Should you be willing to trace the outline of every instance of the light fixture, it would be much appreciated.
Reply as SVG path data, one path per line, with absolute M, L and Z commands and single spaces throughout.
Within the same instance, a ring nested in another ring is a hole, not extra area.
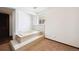
M 33 9 L 37 9 L 39 7 L 33 7 Z

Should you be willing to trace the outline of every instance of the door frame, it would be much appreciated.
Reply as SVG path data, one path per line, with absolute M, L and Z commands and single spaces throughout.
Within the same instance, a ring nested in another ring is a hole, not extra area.
M 15 28 L 16 24 L 15 19 L 15 9 L 13 9 L 11 13 L 9 15 L 9 36 L 13 37 L 11 38 L 14 39 L 15 39 Z

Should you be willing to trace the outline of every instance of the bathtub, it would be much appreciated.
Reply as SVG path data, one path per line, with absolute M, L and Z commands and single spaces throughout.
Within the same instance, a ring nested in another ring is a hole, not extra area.
M 42 37 L 44 37 L 44 36 L 40 31 L 32 30 L 27 32 L 21 33 L 16 34 L 16 40 L 11 40 L 10 43 L 12 50 L 16 50 L 24 48 L 22 47 L 26 45 L 27 46 L 29 44 L 33 45 L 30 43 L 34 42 L 35 41 L 40 41 L 36 39 L 38 39 Z M 35 43 L 33 43 L 33 44 L 34 44 Z
M 21 37 L 27 36 L 35 34 L 40 33 L 40 31 L 35 30 L 31 30 L 26 32 L 21 32 L 15 35 L 19 35 L 17 36 Z
M 16 40 L 20 43 L 24 41 L 29 40 L 31 38 L 33 38 L 42 34 L 40 31 L 32 30 L 30 30 L 30 31 L 17 34 L 16 36 Z

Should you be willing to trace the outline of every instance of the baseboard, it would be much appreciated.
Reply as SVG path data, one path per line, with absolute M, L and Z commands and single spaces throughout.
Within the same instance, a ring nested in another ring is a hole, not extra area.
M 69 45 L 65 43 L 60 42 L 49 38 L 46 37 L 44 38 L 55 42 L 60 43 L 64 45 L 65 45 L 75 48 L 79 49 L 79 48 L 71 45 Z

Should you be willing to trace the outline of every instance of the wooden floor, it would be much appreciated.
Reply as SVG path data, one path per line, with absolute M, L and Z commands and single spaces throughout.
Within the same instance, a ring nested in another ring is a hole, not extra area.
M 26 50 L 31 51 L 79 51 L 79 49 L 77 48 L 72 47 L 58 42 L 47 39 L 45 39 L 41 41 L 37 44 L 33 46 Z
M 34 45 L 31 47 L 25 50 L 26 51 L 79 51 L 79 49 L 66 45 L 59 43 L 48 39 L 44 39 L 39 42 L 37 43 L 39 44 Z M 7 42 L 6 42 L 2 44 L 0 44 L 0 50 L 3 51 L 10 51 L 9 42 L 8 40 Z
M 12 40 L 11 37 L 7 37 L 9 38 L 3 38 L 4 41 L 0 41 L 0 51 L 10 51 L 9 41 Z

